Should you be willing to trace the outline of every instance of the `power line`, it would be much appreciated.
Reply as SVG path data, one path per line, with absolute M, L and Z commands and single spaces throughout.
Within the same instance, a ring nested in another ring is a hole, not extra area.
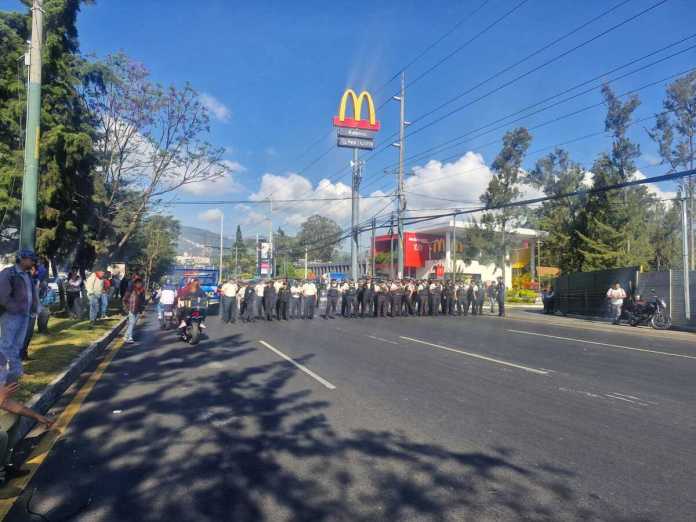
M 627 24 L 654 9 L 664 4 L 668 0 L 661 0 L 644 9 L 588 39 L 557 55 L 492 89 L 465 104 L 455 108 L 422 126 L 408 133 L 407 138 L 424 130 L 436 124 L 470 106 L 500 91 L 505 88 L 563 58 L 594 41 Z M 416 118 L 411 122 L 415 124 L 419 121 L 459 99 L 479 86 L 495 78 L 507 69 L 503 69 L 476 86 L 463 92 Z M 372 153 L 371 158 L 385 150 L 388 146 L 384 146 Z M 605 11 L 593 19 L 594 20 L 606 15 L 610 11 Z M 537 53 L 535 52 L 521 61 L 525 61 Z M 569 34 L 576 32 L 580 28 L 575 28 Z M 590 21 L 579 27 L 584 27 Z M 542 49 L 547 50 L 545 45 Z M 618 5 L 624 4 L 626 0 Z
M 212 205 L 235 204 L 268 204 L 268 200 L 252 200 L 246 199 L 244 200 L 214 200 L 192 201 L 176 201 L 168 203 L 170 205 Z M 337 201 L 351 201 L 350 195 L 345 197 L 313 198 L 272 199 L 273 203 L 287 203 L 310 202 Z M 361 199 L 377 199 L 390 198 L 394 196 L 388 194 L 382 195 L 362 196 Z

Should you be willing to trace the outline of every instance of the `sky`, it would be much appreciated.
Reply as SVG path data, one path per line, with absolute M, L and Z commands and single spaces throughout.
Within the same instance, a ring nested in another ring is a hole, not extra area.
M 497 153 L 504 131 L 526 125 L 534 137 L 524 167 L 529 168 L 555 145 L 563 144 L 573 159 L 588 168 L 600 153 L 609 149 L 599 86 L 606 79 L 619 95 L 636 89 L 641 101 L 629 136 L 641 144 L 640 173 L 648 177 L 666 172 L 646 131 L 654 122 L 648 119 L 661 109 L 667 77 L 696 68 L 696 10 L 694 0 L 564 0 L 378 1 L 363 3 L 312 1 L 277 1 L 231 2 L 227 0 L 169 1 L 99 0 L 83 7 L 78 24 L 81 52 L 101 57 L 120 50 L 148 67 L 154 80 L 165 85 L 191 83 L 213 115 L 209 141 L 224 148 L 229 172 L 223 180 L 193 186 L 174 195 L 178 203 L 167 209 L 185 224 L 218 231 L 220 211 L 224 213 L 225 234 L 231 236 L 239 223 L 246 236 L 268 230 L 269 204 L 206 204 L 210 201 L 345 197 L 350 195 L 349 150 L 337 148 L 331 122 L 345 88 L 372 91 L 382 128 L 376 139 L 376 153 L 362 153 L 365 164 L 362 188 L 361 219 L 387 214 L 395 180 L 393 173 L 399 151 L 392 146 L 399 123 L 399 103 L 389 98 L 399 90 L 398 72 L 406 68 L 406 119 L 412 122 L 406 135 L 406 189 L 409 209 L 435 209 L 473 205 L 492 176 L 488 167 Z M 311 213 L 327 215 L 345 226 L 350 224 L 350 201 L 273 203 L 272 223 L 292 233 Z M 693 35 L 690 39 L 609 75 L 611 70 Z M 675 186 L 664 184 L 652 190 L 668 198 Z M 21 8 L 18 1 L 0 0 L 0 9 Z M 626 74 L 682 50 L 680 54 L 631 74 Z M 656 4 L 661 4 L 630 21 L 625 21 Z

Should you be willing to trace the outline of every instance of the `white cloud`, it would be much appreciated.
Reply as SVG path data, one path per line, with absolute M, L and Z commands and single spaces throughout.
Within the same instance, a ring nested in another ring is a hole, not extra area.
M 266 156 L 267 155 L 273 157 L 277 155 L 277 151 L 274 147 L 270 146 L 265 149 Z
M 236 175 L 245 172 L 246 168 L 238 162 L 229 160 L 223 160 L 222 163 L 227 169 L 224 175 L 221 177 L 209 180 L 187 184 L 181 187 L 181 191 L 188 194 L 196 196 L 208 196 L 225 194 L 239 192 L 241 188 L 240 184 L 236 181 Z
M 202 221 L 211 222 L 219 222 L 221 217 L 224 213 L 218 208 L 212 208 L 214 209 L 209 209 L 203 212 L 198 214 L 198 219 Z
M 270 194 L 273 201 L 273 218 L 275 226 L 283 226 L 290 230 L 296 229 L 304 221 L 315 213 L 332 219 L 343 227 L 349 225 L 351 216 L 351 187 L 346 184 L 323 179 L 315 185 L 306 177 L 293 173 L 278 175 L 268 173 L 263 175 L 258 191 L 252 194 L 249 199 L 257 201 L 265 201 Z M 385 205 L 387 200 L 382 198 L 366 199 L 362 198 L 359 210 L 363 219 L 367 218 Z M 243 208 L 242 211 L 247 214 L 246 218 L 249 223 L 259 225 L 268 220 L 268 205 L 262 205 L 253 209 Z M 295 199 L 305 200 L 328 199 L 333 198 L 347 198 L 333 201 L 307 201 L 285 202 L 280 201 Z M 379 196 L 384 195 L 382 191 L 375 191 L 370 196 Z
M 665 191 L 660 188 L 658 184 L 650 183 L 645 185 L 650 193 L 654 194 L 658 199 L 671 199 L 676 198 L 676 192 L 672 191 Z M 637 169 L 633 174 L 634 178 L 639 179 L 646 179 L 647 177 L 644 173 Z
M 201 93 L 200 100 L 204 107 L 206 107 L 215 119 L 221 122 L 226 123 L 230 121 L 231 117 L 231 111 L 225 104 L 210 94 L 205 93 Z

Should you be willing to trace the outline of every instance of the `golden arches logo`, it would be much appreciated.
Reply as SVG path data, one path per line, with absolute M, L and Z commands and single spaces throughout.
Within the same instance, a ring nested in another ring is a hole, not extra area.
M 445 240 L 443 239 L 437 239 L 431 243 L 430 248 L 432 253 L 441 253 L 445 251 Z
M 380 130 L 380 123 L 376 118 L 376 109 L 371 95 L 366 91 L 362 91 L 358 96 L 353 89 L 347 89 L 342 96 L 339 107 L 339 114 L 333 118 L 334 126 L 352 128 L 357 128 L 374 131 Z M 353 118 L 346 118 L 346 110 L 349 98 L 353 104 Z M 362 120 L 362 106 L 364 101 L 367 102 L 369 120 Z

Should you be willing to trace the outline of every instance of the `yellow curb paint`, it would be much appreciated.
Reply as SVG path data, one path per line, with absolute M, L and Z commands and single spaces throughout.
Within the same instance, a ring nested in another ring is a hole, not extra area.
M 4 520 L 14 504 L 27 486 L 56 443 L 61 437 L 104 372 L 114 357 L 124 344 L 120 338 L 102 361 L 58 417 L 52 430 L 44 434 L 36 447 L 20 469 L 29 471 L 25 476 L 19 477 L 6 483 L 4 487 L 0 488 L 0 520 Z M 15 496 L 11 496 L 12 492 L 16 492 Z

